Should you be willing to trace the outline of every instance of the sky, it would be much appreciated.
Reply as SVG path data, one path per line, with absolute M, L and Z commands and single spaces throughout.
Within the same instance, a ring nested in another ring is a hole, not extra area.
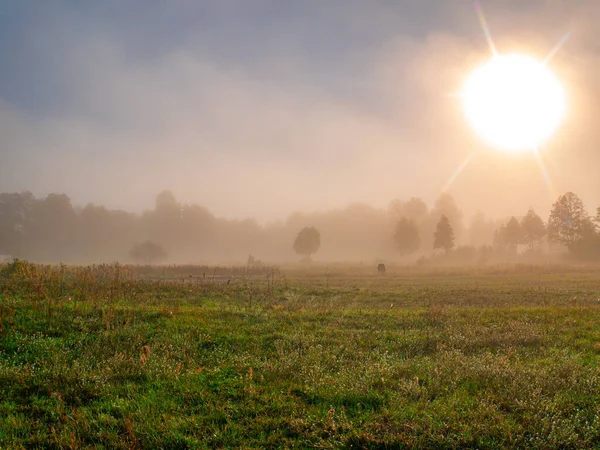
M 292 2 L 271 0 L 0 0 L 0 192 L 29 190 L 42 197 L 52 192 L 67 193 L 76 206 L 91 202 L 138 212 L 152 207 L 156 194 L 167 188 L 183 203 L 199 203 L 221 217 L 275 220 L 296 211 L 320 211 L 362 202 L 385 208 L 393 198 L 421 197 L 430 204 L 446 189 L 468 215 L 480 210 L 492 216 L 519 215 L 531 206 L 545 214 L 557 196 L 571 189 L 581 196 L 591 213 L 600 203 L 600 136 L 595 119 L 600 115 L 600 87 L 595 75 L 600 67 L 600 31 L 592 19 L 600 16 L 600 3 L 593 0 L 481 0 L 499 52 L 520 51 L 541 58 L 569 31 L 572 37 L 549 64 L 562 82 L 569 98 L 566 121 L 542 152 L 548 178 L 544 177 L 533 155 L 510 156 L 487 147 L 469 128 L 455 94 L 472 69 L 491 57 L 472 0 L 305 0 Z M 470 154 L 474 155 L 461 174 L 448 184 L 457 169 Z

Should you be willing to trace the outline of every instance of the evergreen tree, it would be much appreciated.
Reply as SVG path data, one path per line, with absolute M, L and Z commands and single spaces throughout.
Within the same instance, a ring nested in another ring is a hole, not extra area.
M 434 233 L 434 249 L 443 249 L 447 252 L 451 250 L 454 246 L 454 233 L 451 225 L 448 218 L 443 214 L 440 220 L 437 225 L 436 229 Z

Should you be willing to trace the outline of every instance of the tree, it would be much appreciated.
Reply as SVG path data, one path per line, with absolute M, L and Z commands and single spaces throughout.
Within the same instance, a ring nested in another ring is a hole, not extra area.
M 153 242 L 149 241 L 145 241 L 145 242 L 134 245 L 130 251 L 130 255 L 133 259 L 144 262 L 147 264 L 152 264 L 156 262 L 164 260 L 167 256 L 167 252 L 159 245 Z
M 448 220 L 453 226 L 453 232 L 460 236 L 462 232 L 463 225 L 462 224 L 463 215 L 452 196 L 447 193 L 442 193 L 435 202 L 435 204 L 432 213 L 434 220 L 440 220 L 442 216 L 446 216 Z
M 522 240 L 524 244 L 528 245 L 531 250 L 535 250 L 536 246 L 540 246 L 543 239 L 546 234 L 546 228 L 543 221 L 540 216 L 536 214 L 534 210 L 530 208 L 525 216 L 521 219 Z
M 424 221 L 429 213 L 429 210 L 425 202 L 421 198 L 413 197 L 404 204 L 404 212 L 407 217 L 413 220 L 417 223 Z
M 30 213 L 30 219 L 25 231 L 27 237 L 26 244 L 28 250 L 25 256 L 42 262 L 63 261 L 68 260 L 72 254 L 76 238 L 77 215 L 68 196 L 64 194 L 51 193 L 45 198 L 33 202 Z
M 497 248 L 504 248 L 506 244 L 505 245 L 506 226 L 505 224 L 501 224 L 494 232 L 493 239 L 493 246 Z
M 485 218 L 485 216 L 482 212 L 478 212 L 473 215 L 468 231 L 469 242 L 472 247 L 480 247 L 485 245 L 489 245 L 493 238 L 495 227 L 494 222 Z
M 312 227 L 304 227 L 298 234 L 294 242 L 293 247 L 297 254 L 306 255 L 310 260 L 310 256 L 318 251 L 320 247 L 320 233 L 316 228 Z
M 396 199 L 391 202 L 388 209 L 388 214 L 390 214 L 393 219 L 400 220 L 406 218 L 413 221 L 417 224 L 422 223 L 427 218 L 429 211 L 425 202 L 421 198 L 413 197 L 405 202 Z
M 444 215 L 442 215 L 436 227 L 434 234 L 434 249 L 443 249 L 447 252 L 451 250 L 454 246 L 454 233 L 451 225 L 448 218 Z
M 417 226 L 413 220 L 404 218 L 398 221 L 395 229 L 394 240 L 399 251 L 403 255 L 411 254 L 417 251 L 420 246 L 420 238 Z
M 501 230 L 498 237 L 501 243 L 504 246 L 508 247 L 511 251 L 515 252 L 518 246 L 522 241 L 522 230 L 520 225 L 516 218 L 513 216 Z
M 593 224 L 580 198 L 571 191 L 559 197 L 553 205 L 548 222 L 548 237 L 550 241 L 564 245 L 568 248 L 588 234 L 593 233 Z
M 599 206 L 596 211 L 596 215 L 594 219 L 595 222 L 597 227 L 600 228 L 600 206 Z
M 25 233 L 31 218 L 31 212 L 35 199 L 30 192 L 25 192 L 21 193 L 4 193 L 0 194 L 0 254 L 5 254 L 21 256 L 23 250 L 23 246 L 26 238 Z
M 158 194 L 155 200 L 155 211 L 161 213 L 166 214 L 170 214 L 179 215 L 181 210 L 181 206 L 177 202 L 174 195 L 171 191 L 165 190 Z

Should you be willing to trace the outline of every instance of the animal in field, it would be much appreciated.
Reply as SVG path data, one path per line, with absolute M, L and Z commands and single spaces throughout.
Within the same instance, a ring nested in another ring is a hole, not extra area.
M 383 276 L 386 272 L 386 268 L 385 264 L 381 263 L 379 263 L 377 267 L 378 273 Z

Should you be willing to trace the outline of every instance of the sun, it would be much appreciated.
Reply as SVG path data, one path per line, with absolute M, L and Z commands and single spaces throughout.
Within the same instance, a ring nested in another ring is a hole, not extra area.
M 562 122 L 565 112 L 565 95 L 562 85 L 544 63 L 523 54 L 506 54 L 496 56 L 490 61 L 472 72 L 465 82 L 461 93 L 464 109 L 467 119 L 478 135 L 490 145 L 504 151 L 510 152 L 533 151 L 542 143 L 550 138 Z

